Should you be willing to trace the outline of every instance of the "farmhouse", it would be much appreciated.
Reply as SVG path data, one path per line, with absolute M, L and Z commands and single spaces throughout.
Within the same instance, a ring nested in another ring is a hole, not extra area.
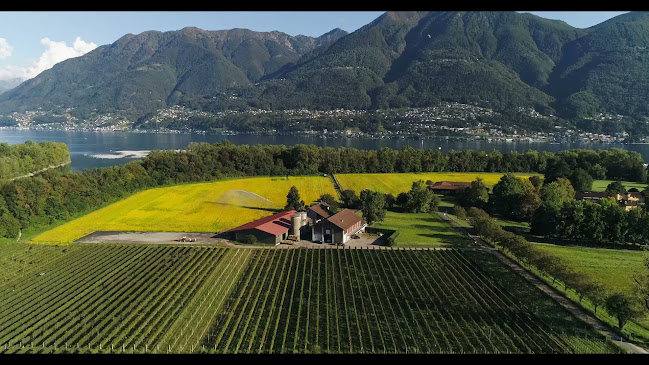
M 232 229 L 228 231 L 232 236 L 234 240 L 242 242 L 247 240 L 247 238 L 251 235 L 255 237 L 259 243 L 273 244 L 277 245 L 288 237 L 291 226 L 291 216 L 295 214 L 296 210 L 291 210 L 289 211 L 285 211 L 253 221 L 238 227 Z
M 467 188 L 471 186 L 471 182 L 442 181 L 438 181 L 428 187 L 428 188 L 438 194 L 453 195 L 457 193 L 457 191 Z M 491 187 L 487 185 L 487 188 Z
M 601 199 L 606 198 L 610 196 L 608 192 L 596 192 L 582 191 L 578 191 L 576 192 L 575 193 L 575 199 L 578 200 L 587 200 L 593 202 L 599 202 Z
M 351 236 L 363 230 L 367 224 L 362 218 L 353 211 L 348 209 L 345 209 L 325 219 L 321 219 L 313 224 L 312 233 L 312 242 L 330 243 L 343 244 L 347 242 Z
M 594 202 L 599 202 L 601 199 L 611 197 L 615 198 L 619 206 L 627 211 L 644 205 L 646 197 L 644 193 L 640 192 L 636 189 L 632 189 L 629 191 L 623 191 L 615 193 L 609 192 L 583 192 L 579 191 L 575 193 L 575 200 L 586 200 Z

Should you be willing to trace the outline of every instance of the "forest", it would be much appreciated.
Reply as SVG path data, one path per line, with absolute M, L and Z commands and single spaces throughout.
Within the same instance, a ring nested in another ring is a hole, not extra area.
M 64 143 L 45 141 L 40 143 L 36 143 L 32 141 L 28 141 L 23 144 L 10 145 L 6 143 L 0 143 L 0 180 L 13 178 L 24 175 L 55 165 L 59 165 L 70 161 L 70 156 L 68 148 Z

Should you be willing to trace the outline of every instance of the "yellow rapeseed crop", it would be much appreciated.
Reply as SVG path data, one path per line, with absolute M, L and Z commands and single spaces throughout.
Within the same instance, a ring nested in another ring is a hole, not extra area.
M 190 232 L 216 232 L 232 228 L 273 213 L 272 209 L 282 209 L 286 203 L 286 196 L 291 186 L 296 186 L 302 199 L 308 204 L 313 202 L 322 194 L 327 193 L 336 196 L 331 180 L 324 177 L 291 177 L 287 180 L 283 177 L 261 177 L 182 185 L 146 190 L 113 204 L 36 236 L 32 241 L 38 243 L 70 242 L 96 231 L 167 231 Z
M 498 182 L 504 173 L 489 173 L 479 172 L 457 173 L 447 173 L 427 172 L 425 173 L 388 173 L 366 174 L 336 174 L 335 176 L 344 190 L 348 189 L 355 190 L 358 195 L 362 189 L 368 189 L 385 193 L 390 193 L 395 196 L 402 192 L 409 191 L 414 181 L 421 180 L 425 181 L 430 180 L 434 182 L 443 181 L 452 181 L 469 182 L 473 181 L 478 177 L 482 178 L 485 184 L 492 186 Z M 539 174 L 529 173 L 522 174 L 516 173 L 515 176 L 526 178 L 533 175 Z

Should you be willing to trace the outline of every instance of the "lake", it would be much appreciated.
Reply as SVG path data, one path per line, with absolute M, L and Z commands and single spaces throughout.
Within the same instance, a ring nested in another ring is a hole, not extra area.
M 374 139 L 352 138 L 324 138 L 317 136 L 298 136 L 276 135 L 270 136 L 248 135 L 235 135 L 231 136 L 192 134 L 77 131 L 76 131 L 55 131 L 0 129 L 0 142 L 15 144 L 23 143 L 28 140 L 36 142 L 46 141 L 65 142 L 71 151 L 71 171 L 122 164 L 137 158 L 124 156 L 137 156 L 138 151 L 144 152 L 157 149 L 185 149 L 190 142 L 202 142 L 215 143 L 226 139 L 235 144 L 282 144 L 286 145 L 303 144 L 313 144 L 320 147 L 350 147 L 366 150 L 384 147 L 399 149 L 409 145 L 415 148 L 438 149 L 445 153 L 450 151 L 467 149 L 491 151 L 495 149 L 504 152 L 515 150 L 521 152 L 531 149 L 555 152 L 562 150 L 575 148 L 606 149 L 617 147 L 638 152 L 642 155 L 645 161 L 649 161 L 649 144 L 568 143 L 554 144 L 547 142 L 464 141 L 448 140 Z

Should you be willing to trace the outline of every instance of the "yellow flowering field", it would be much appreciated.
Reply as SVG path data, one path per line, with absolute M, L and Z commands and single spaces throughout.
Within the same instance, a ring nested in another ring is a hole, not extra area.
M 349 189 L 355 190 L 357 194 L 364 189 L 368 189 L 385 193 L 390 193 L 395 196 L 402 192 L 409 191 L 414 181 L 421 180 L 425 181 L 430 180 L 434 182 L 443 181 L 450 181 L 469 182 L 473 181 L 478 177 L 482 178 L 486 184 L 492 186 L 497 183 L 504 174 L 500 173 L 468 172 L 468 173 L 427 172 L 425 173 L 387 173 L 365 174 L 334 174 L 343 190 Z M 524 178 L 528 178 L 533 175 L 541 175 L 534 173 L 515 173 L 514 175 Z
M 282 209 L 286 203 L 286 196 L 291 186 L 296 186 L 302 199 L 308 204 L 312 203 L 322 194 L 327 193 L 337 196 L 329 177 L 291 177 L 287 181 L 285 177 L 261 177 L 182 185 L 146 190 L 34 237 L 31 242 L 40 243 L 52 243 L 71 242 L 95 231 L 168 231 L 191 232 L 216 232 L 232 228 L 256 219 L 272 214 L 274 209 Z

